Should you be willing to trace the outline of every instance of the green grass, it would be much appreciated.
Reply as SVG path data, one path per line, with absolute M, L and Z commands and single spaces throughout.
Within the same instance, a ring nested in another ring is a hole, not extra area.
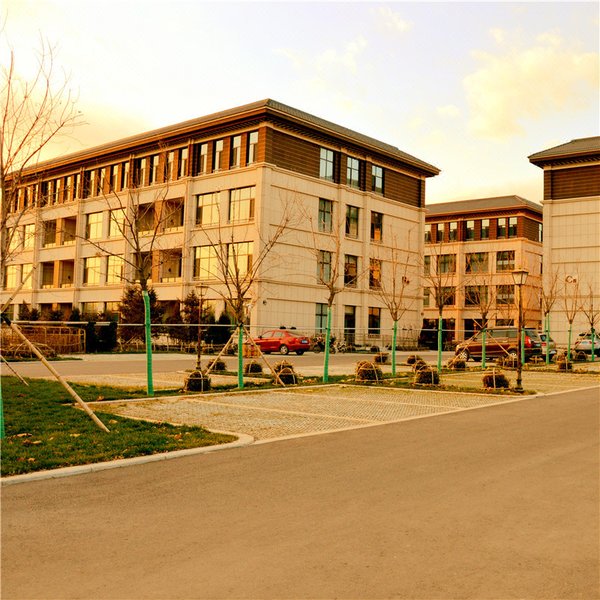
M 79 465 L 183 449 L 226 443 L 235 440 L 234 436 L 211 433 L 198 426 L 175 426 L 164 423 L 152 423 L 134 420 L 106 413 L 95 407 L 95 412 L 111 432 L 101 431 L 82 410 L 75 408 L 73 399 L 59 383 L 45 380 L 28 379 L 29 388 L 14 377 L 2 377 L 2 397 L 4 405 L 5 437 L 1 443 L 2 460 L 1 469 L 2 476 L 13 475 L 68 466 Z M 143 390 L 131 391 L 105 386 L 73 385 L 77 392 L 85 401 L 139 397 L 145 397 Z

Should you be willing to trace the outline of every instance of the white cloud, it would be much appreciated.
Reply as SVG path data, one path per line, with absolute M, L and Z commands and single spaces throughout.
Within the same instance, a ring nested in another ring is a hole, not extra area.
M 436 111 L 439 116 L 453 118 L 459 117 L 461 113 L 459 108 L 452 104 L 448 104 L 450 105 L 438 106 L 436 109 Z
M 380 21 L 386 29 L 396 32 L 404 33 L 412 28 L 413 22 L 403 19 L 401 15 L 388 7 L 380 7 L 377 12 Z
M 463 80 L 470 111 L 470 127 L 473 133 L 484 138 L 503 139 L 524 133 L 523 120 L 538 120 L 544 117 L 583 110 L 597 102 L 598 88 L 598 53 L 582 53 L 565 47 L 556 31 L 538 37 L 538 45 L 522 50 L 512 50 L 500 55 L 479 52 L 473 54 L 482 65 Z

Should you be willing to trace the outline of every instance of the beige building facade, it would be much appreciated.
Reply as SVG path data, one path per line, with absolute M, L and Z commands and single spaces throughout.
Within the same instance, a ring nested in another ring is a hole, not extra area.
M 517 196 L 506 196 L 433 204 L 428 207 L 425 229 L 425 263 L 423 267 L 424 286 L 423 307 L 423 342 L 433 345 L 438 341 L 435 335 L 439 314 L 439 306 L 443 304 L 444 339 L 448 345 L 471 336 L 484 325 L 516 325 L 518 321 L 518 290 L 514 284 L 512 272 L 517 269 L 527 269 L 529 276 L 523 290 L 524 324 L 538 328 L 542 320 L 539 304 L 542 263 L 542 209 L 540 205 Z
M 544 284 L 549 290 L 556 279 L 556 299 L 550 312 L 550 325 L 553 336 L 559 344 L 566 345 L 568 339 L 569 315 L 574 314 L 572 331 L 574 336 L 591 330 L 590 315 L 597 314 L 595 329 L 600 328 L 600 136 L 578 139 L 529 155 L 530 162 L 543 169 L 544 187 L 543 211 L 545 232 L 544 237 Z
M 34 307 L 46 314 L 51 310 L 62 310 L 66 320 L 74 307 L 84 314 L 116 313 L 126 285 L 146 278 L 168 313 L 178 312 L 181 301 L 193 290 L 214 305 L 217 315 L 224 309 L 232 272 L 254 274 L 244 298 L 253 332 L 282 325 L 311 333 L 324 327 L 328 293 L 322 277 L 337 277 L 332 326 L 338 334 L 376 343 L 391 335 L 392 322 L 380 297 L 380 282 L 389 276 L 393 251 L 400 247 L 411 266 L 406 275 L 406 293 L 412 304 L 400 326 L 415 337 L 420 327 L 420 288 L 418 258 L 422 253 L 426 178 L 437 175 L 439 169 L 390 145 L 269 99 L 264 100 L 49 161 L 28 170 L 16 186 L 10 224 L 11 243 L 1 297 L 4 303 L 35 266 L 35 271 L 12 301 L 11 313 L 18 318 L 23 306 Z M 263 259 L 263 253 L 275 236 L 277 241 Z M 284 230 L 278 238 L 278 229 L 285 220 Z

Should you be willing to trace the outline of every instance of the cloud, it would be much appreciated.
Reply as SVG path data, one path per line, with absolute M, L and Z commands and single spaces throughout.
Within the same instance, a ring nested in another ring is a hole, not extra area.
M 557 32 L 553 31 L 538 36 L 536 45 L 523 50 L 513 49 L 499 55 L 480 52 L 473 54 L 482 66 L 465 78 L 463 82 L 470 111 L 470 129 L 476 136 L 492 139 L 504 139 L 524 133 L 523 121 L 528 119 L 535 120 L 565 112 L 585 110 L 597 101 L 598 77 L 598 54 L 581 52 L 566 48 Z
M 396 32 L 404 33 L 412 28 L 413 22 L 403 19 L 401 15 L 388 7 L 380 7 L 377 12 L 378 18 L 386 29 Z
M 453 118 L 459 117 L 461 113 L 459 108 L 455 105 L 449 104 L 450 105 L 440 106 L 436 107 L 436 112 L 439 116 Z

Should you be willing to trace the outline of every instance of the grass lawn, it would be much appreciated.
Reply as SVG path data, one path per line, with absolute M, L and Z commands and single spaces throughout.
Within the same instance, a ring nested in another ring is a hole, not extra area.
M 73 399 L 58 382 L 30 379 L 28 388 L 15 377 L 2 377 L 1 382 L 4 407 L 5 436 L 0 445 L 2 455 L 1 474 L 5 476 L 61 467 L 86 464 L 182 449 L 226 443 L 235 440 L 234 436 L 211 433 L 198 426 L 174 426 L 163 423 L 157 424 L 133 420 L 95 410 L 98 416 L 109 429 L 110 434 L 100 430 L 82 410 L 75 408 Z M 143 391 L 125 391 L 121 388 L 101 386 L 72 385 L 84 401 L 141 397 L 145 395 Z

